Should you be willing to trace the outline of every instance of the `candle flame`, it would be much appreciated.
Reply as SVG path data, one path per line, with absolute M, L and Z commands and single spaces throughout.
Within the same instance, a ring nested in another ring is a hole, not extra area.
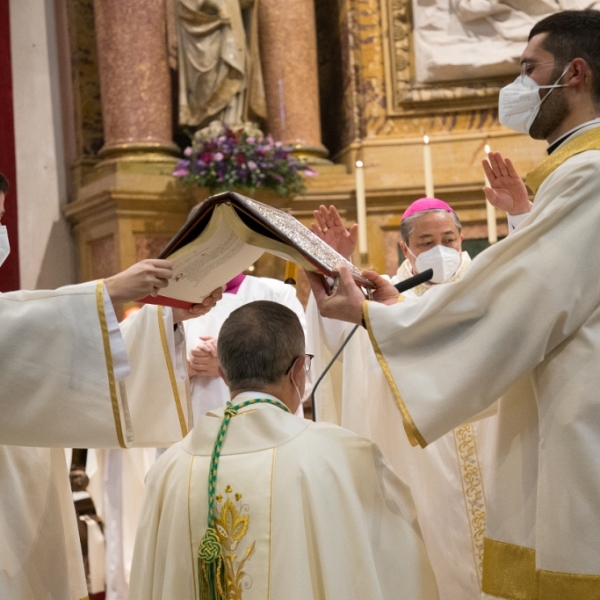
M 428 135 L 424 135 L 423 140 L 425 144 L 429 144 L 429 137 Z
M 363 162 L 359 160 L 357 161 L 356 162 L 356 167 L 358 168 L 362 168 L 363 166 Z
M 485 153 L 486 155 L 490 153 L 491 150 L 489 145 L 487 143 L 484 148 Z

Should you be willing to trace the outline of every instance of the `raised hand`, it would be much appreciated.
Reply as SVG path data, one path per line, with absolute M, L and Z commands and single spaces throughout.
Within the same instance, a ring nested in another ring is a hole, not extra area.
M 121 303 L 138 300 L 148 295 L 156 296 L 159 290 L 168 285 L 168 281 L 173 275 L 172 264 L 169 260 L 155 259 L 145 259 L 133 265 L 126 270 L 104 280 L 105 285 L 113 304 Z
M 314 233 L 345 258 L 349 260 L 356 247 L 358 240 L 358 224 L 353 224 L 349 231 L 346 229 L 336 208 L 332 205 L 327 209 L 323 204 L 318 209 L 313 212 L 316 222 L 311 223 L 311 227 Z
M 487 159 L 482 162 L 483 167 L 491 186 L 483 188 L 487 200 L 495 207 L 506 212 L 511 215 L 515 215 L 530 212 L 531 208 L 526 187 L 521 178 L 516 171 L 510 159 L 504 159 L 499 152 L 490 152 Z

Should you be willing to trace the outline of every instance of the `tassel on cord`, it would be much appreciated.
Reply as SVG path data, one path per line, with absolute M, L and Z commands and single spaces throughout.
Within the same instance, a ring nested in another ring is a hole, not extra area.
M 237 405 L 228 402 L 220 429 L 214 444 L 209 472 L 208 485 L 208 527 L 200 543 L 198 551 L 198 562 L 199 596 L 200 600 L 229 600 L 229 591 L 222 547 L 214 524 L 215 520 L 214 509 L 216 494 L 216 486 L 218 467 L 221 451 L 231 418 L 236 415 L 240 408 L 257 403 L 269 403 L 289 412 L 288 408 L 278 400 L 267 398 L 257 398 L 255 399 L 247 400 Z
M 214 528 L 208 528 L 200 544 L 198 552 L 198 565 L 200 600 L 228 600 L 228 591 L 222 547 L 217 534 Z

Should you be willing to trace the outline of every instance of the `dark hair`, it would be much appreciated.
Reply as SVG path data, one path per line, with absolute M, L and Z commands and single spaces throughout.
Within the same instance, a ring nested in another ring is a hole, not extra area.
M 231 390 L 260 391 L 266 385 L 277 383 L 282 378 L 295 359 L 303 355 L 305 351 L 305 342 L 303 329 L 297 316 L 292 310 L 276 302 L 268 301 L 256 301 L 247 304 L 232 312 L 223 325 L 218 336 L 217 350 L 220 363 Z
M 1 173 L 0 174 L 0 193 L 2 193 L 6 194 L 9 188 L 9 183 L 5 176 Z
M 576 58 L 583 58 L 591 69 L 593 82 L 592 97 L 594 104 L 600 104 L 600 11 L 587 9 L 585 10 L 569 10 L 555 13 L 539 21 L 532 29 L 529 35 L 529 41 L 535 36 L 544 33 L 548 34 L 543 42 L 542 47 L 553 55 L 558 64 L 557 66 L 562 69 L 566 63 Z

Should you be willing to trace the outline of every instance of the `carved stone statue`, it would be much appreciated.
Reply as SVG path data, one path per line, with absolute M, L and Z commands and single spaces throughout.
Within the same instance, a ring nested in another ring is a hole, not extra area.
M 258 42 L 258 0 L 169 0 L 170 6 L 168 18 L 169 46 L 172 66 L 178 68 L 179 88 L 179 122 L 184 125 L 202 126 L 216 119 L 231 125 L 251 120 L 258 121 L 266 118 L 266 106 Z
M 446 82 L 518 74 L 520 57 L 530 30 L 537 21 L 554 12 L 569 9 L 600 8 L 600 0 L 412 0 L 414 20 L 414 47 L 416 80 L 420 83 Z

